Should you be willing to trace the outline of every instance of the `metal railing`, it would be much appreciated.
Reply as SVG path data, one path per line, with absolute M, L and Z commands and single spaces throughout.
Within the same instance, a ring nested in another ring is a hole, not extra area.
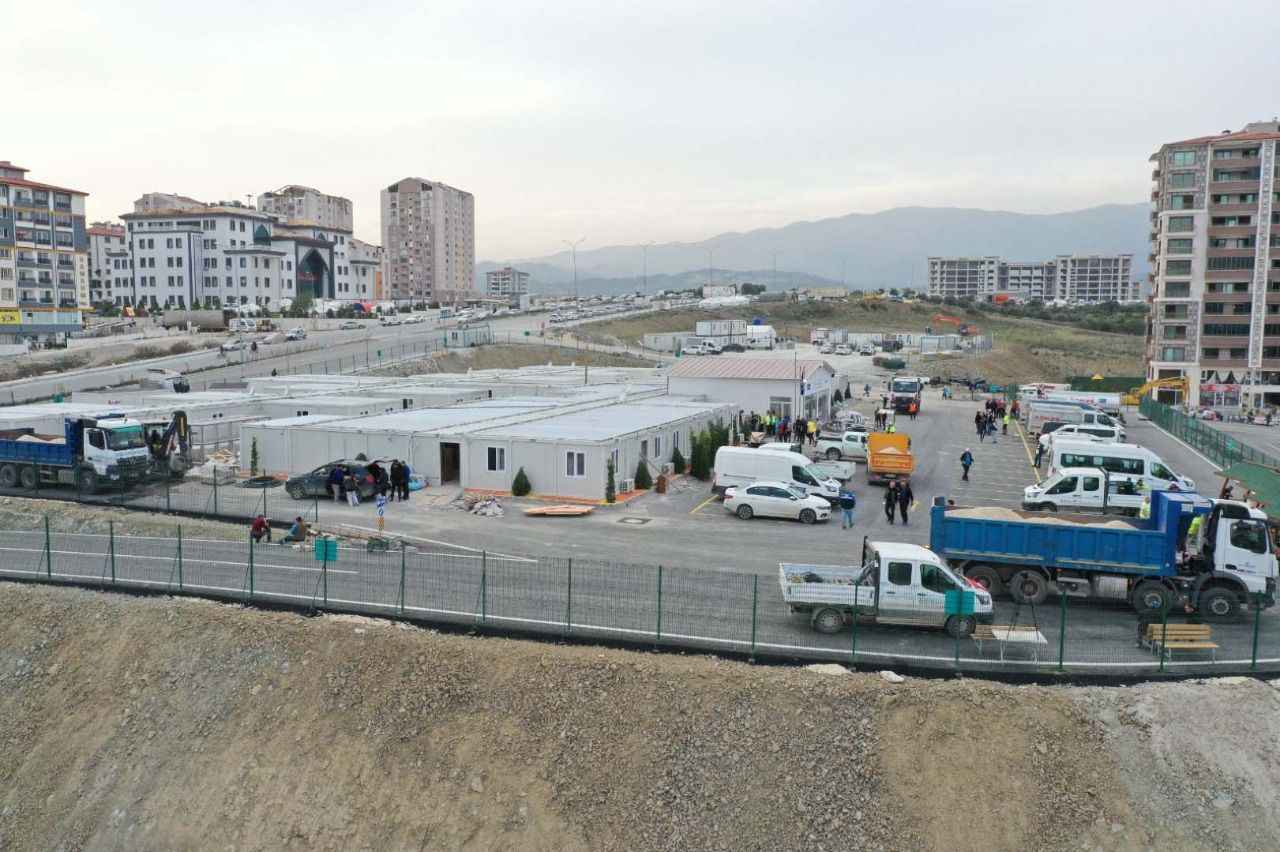
M 1138 410 L 1160 428 L 1182 441 L 1224 469 L 1238 462 L 1248 462 L 1274 468 L 1280 467 L 1280 459 L 1242 442 L 1229 434 L 1166 404 L 1160 403 L 1149 397 L 1143 397 Z
M 0 578 L 181 594 L 315 610 L 360 613 L 507 632 L 784 658 L 959 671 L 1138 676 L 1193 672 L 1280 671 L 1280 632 L 1273 617 L 1251 604 L 1234 623 L 1186 624 L 1179 610 L 1166 609 L 1139 622 L 1128 609 L 1082 604 L 1067 598 L 1038 607 L 999 605 L 995 622 L 971 636 L 949 634 L 942 629 L 953 602 L 932 601 L 897 612 L 898 626 L 835 619 L 820 633 L 811 614 L 790 611 L 777 575 L 559 558 L 528 558 L 477 551 L 444 553 L 402 547 L 377 551 L 335 544 L 194 540 L 175 525 L 172 536 L 120 536 L 110 523 L 105 535 L 54 530 L 48 517 L 32 529 L 0 531 Z

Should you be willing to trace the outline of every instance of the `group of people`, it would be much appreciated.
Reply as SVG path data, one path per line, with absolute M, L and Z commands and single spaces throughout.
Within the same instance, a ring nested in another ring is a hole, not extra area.
M 385 496 L 392 500 L 409 501 L 411 470 L 409 464 L 396 459 L 385 467 L 377 461 L 369 463 L 362 474 L 352 467 L 345 465 L 334 465 L 328 476 L 328 485 L 335 501 L 339 502 L 345 499 L 350 506 L 359 506 L 362 489 L 376 496 Z
M 268 542 L 272 542 L 272 530 L 269 522 L 261 512 L 253 519 L 250 529 L 250 536 L 255 543 L 261 543 L 264 539 Z M 302 516 L 296 516 L 281 543 L 304 543 L 310 531 Z
M 895 524 L 895 514 L 899 514 L 903 525 L 908 524 L 908 512 L 914 500 L 914 496 L 909 481 L 892 481 L 885 491 L 884 504 L 886 517 L 890 525 Z
M 819 425 L 815 418 L 797 418 L 793 420 L 790 415 L 778 415 L 771 411 L 761 414 L 751 411 L 745 418 L 742 425 L 742 431 L 750 433 L 761 432 L 770 438 L 782 442 L 808 443 L 813 446 L 817 445 L 819 430 Z

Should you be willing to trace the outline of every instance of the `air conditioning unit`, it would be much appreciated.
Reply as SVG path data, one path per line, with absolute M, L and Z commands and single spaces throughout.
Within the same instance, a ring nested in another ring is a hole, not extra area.
M 619 484 L 619 492 L 626 492 L 633 491 L 635 487 L 635 482 L 633 478 L 629 479 L 622 479 Z
M 669 462 L 665 463 L 661 466 L 661 473 L 664 475 L 670 475 L 674 474 L 674 464 Z

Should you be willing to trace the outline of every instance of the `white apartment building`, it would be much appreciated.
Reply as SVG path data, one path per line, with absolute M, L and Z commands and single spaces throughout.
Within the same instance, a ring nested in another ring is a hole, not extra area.
M 207 206 L 204 202 L 188 197 L 170 193 L 151 192 L 143 194 L 133 205 L 135 213 L 146 213 L 161 210 L 185 210 L 200 209 Z
M 1057 255 L 1053 262 L 1055 269 L 1053 285 L 1054 294 L 1053 299 L 1071 304 L 1096 304 L 1108 302 L 1140 302 L 1139 283 L 1132 278 L 1132 254 L 1115 255 Z
M 89 276 L 89 304 L 94 305 L 105 303 L 123 306 L 125 297 L 131 293 L 132 277 L 126 228 L 121 225 L 108 222 L 95 222 L 87 229 L 89 248 L 88 260 Z
M 273 192 L 267 192 L 258 196 L 258 207 L 261 211 L 275 216 L 284 221 L 299 220 L 310 222 L 323 228 L 338 230 L 350 234 L 353 227 L 353 208 L 350 199 L 325 194 L 313 188 L 299 185 L 287 185 Z
M 928 292 L 932 296 L 979 300 L 997 291 L 1002 260 L 998 256 L 980 257 L 928 257 Z
M 486 295 L 490 297 L 506 297 L 515 299 L 528 292 L 529 274 L 508 266 L 501 269 L 486 272 Z
M 384 253 L 384 298 L 403 304 L 418 302 L 452 302 L 473 297 L 475 292 L 474 198 L 472 194 L 438 182 L 406 177 L 381 191 L 381 230 Z
M 1132 280 L 1132 254 L 1114 255 L 1059 255 L 1048 261 L 1012 261 L 996 256 L 972 257 L 929 257 L 928 262 L 928 291 L 930 296 L 985 301 L 1011 299 L 1022 301 L 1062 302 L 1070 305 L 1140 301 L 1139 284 Z
M 82 327 L 81 309 L 89 303 L 88 244 L 85 222 L 85 192 L 26 179 L 27 170 L 4 159 L 0 164 L 0 341 L 59 337 Z

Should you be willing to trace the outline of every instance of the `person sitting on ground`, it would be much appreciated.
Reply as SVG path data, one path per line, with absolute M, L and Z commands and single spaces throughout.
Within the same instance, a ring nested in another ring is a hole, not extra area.
M 286 535 L 282 540 L 282 543 L 305 543 L 309 531 L 306 523 L 301 516 L 296 516 Z
M 258 514 L 252 522 L 250 532 L 252 538 L 255 543 L 260 543 L 264 537 L 269 543 L 272 539 L 272 534 L 269 522 L 262 514 Z

